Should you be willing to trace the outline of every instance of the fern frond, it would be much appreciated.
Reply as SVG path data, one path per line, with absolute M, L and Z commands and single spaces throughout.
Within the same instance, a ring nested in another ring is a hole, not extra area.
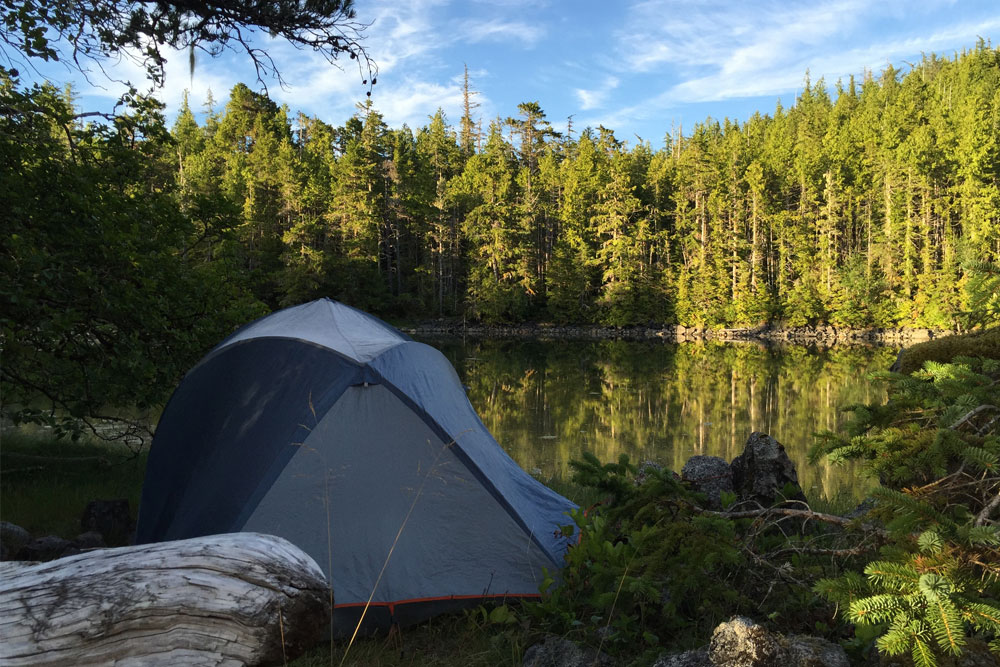
M 1000 635 L 1000 608 L 989 604 L 981 603 L 967 603 L 963 609 L 963 615 L 976 630 L 989 632 L 995 634 Z
M 920 576 L 914 567 L 908 563 L 885 561 L 873 561 L 865 567 L 864 572 L 871 584 L 884 586 L 893 590 L 909 592 L 917 586 L 920 580 Z
M 899 596 L 883 594 L 871 596 L 857 600 L 850 605 L 848 612 L 849 617 L 852 622 L 869 625 L 887 622 L 896 616 L 903 608 L 903 601 Z
M 937 644 L 942 650 L 953 655 L 961 655 L 962 649 L 966 642 L 964 629 L 959 612 L 952 602 L 946 596 L 939 596 L 931 602 L 926 616 Z
M 972 526 L 966 527 L 958 534 L 970 545 L 1000 546 L 1000 527 L 985 526 Z
M 918 546 L 921 552 L 925 554 L 932 555 L 940 553 L 944 547 L 944 543 L 940 535 L 936 531 L 928 530 L 921 534 L 918 539 Z
M 929 645 L 920 639 L 915 639 L 911 653 L 915 667 L 937 667 L 937 661 Z
M 876 643 L 880 652 L 889 655 L 901 655 L 911 648 L 915 635 L 920 633 L 919 621 L 912 621 L 904 614 L 899 614 L 893 621 L 885 634 L 877 639 Z M 917 628 L 912 627 L 914 623 L 918 624 Z
M 1000 469 L 1000 456 L 981 447 L 970 446 L 961 451 L 962 460 L 967 463 L 978 471 L 993 473 Z

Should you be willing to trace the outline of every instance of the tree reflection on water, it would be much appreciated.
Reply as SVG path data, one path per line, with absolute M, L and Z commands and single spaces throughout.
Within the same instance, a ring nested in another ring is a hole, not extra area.
M 784 444 L 798 471 L 800 482 L 807 494 L 831 496 L 845 490 L 860 498 L 870 485 L 853 466 L 809 465 L 806 455 L 814 432 L 838 427 L 844 406 L 883 399 L 883 388 L 865 377 L 870 371 L 887 369 L 897 352 L 891 348 L 854 346 L 819 349 L 795 345 L 767 346 L 745 343 L 696 342 L 673 344 L 659 342 L 479 340 L 429 340 L 449 357 L 468 389 L 469 398 L 488 429 L 521 466 L 544 479 L 567 475 L 568 462 L 586 450 L 609 462 L 625 452 L 635 461 L 654 460 L 678 472 L 689 457 L 698 453 L 731 459 L 740 454 L 751 431 L 766 431 Z

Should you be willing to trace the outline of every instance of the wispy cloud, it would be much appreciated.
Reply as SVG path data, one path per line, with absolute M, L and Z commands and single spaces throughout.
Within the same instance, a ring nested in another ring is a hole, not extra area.
M 580 103 L 581 110 L 588 110 L 603 107 L 608 96 L 619 84 L 619 78 L 612 76 L 607 76 L 599 87 L 590 89 L 584 89 L 578 88 L 573 91 Z
M 844 0 L 822 5 L 798 6 L 785 3 L 729 3 L 711 2 L 683 8 L 677 0 L 648 0 L 634 5 L 618 36 L 620 57 L 636 72 L 650 80 L 663 72 L 659 92 L 654 90 L 622 107 L 607 111 L 601 120 L 626 125 L 661 116 L 663 112 L 690 104 L 783 95 L 801 89 L 807 70 L 814 82 L 823 76 L 828 82 L 893 62 L 924 52 L 939 51 L 957 43 L 971 44 L 976 37 L 1000 29 L 1000 14 L 995 19 L 972 21 L 956 16 L 956 22 L 923 32 L 880 34 L 868 34 L 869 27 L 899 22 L 901 12 L 908 11 L 900 2 L 874 3 L 858 0 Z
M 460 22 L 457 27 L 457 39 L 472 44 L 488 41 L 504 41 L 517 40 L 526 46 L 534 45 L 546 35 L 545 29 L 539 26 L 522 22 L 493 19 L 491 20 L 468 20 Z
M 406 80 L 402 84 L 374 95 L 375 106 L 383 115 L 390 127 L 398 127 L 405 123 L 414 129 L 427 124 L 429 116 L 433 115 L 438 108 L 442 108 L 453 123 L 460 113 L 462 101 L 462 89 L 455 85 L 444 85 L 418 80 Z
M 371 22 L 364 45 L 380 70 L 372 98 L 391 126 L 421 127 L 440 105 L 455 123 L 461 114 L 462 65 L 467 62 L 483 122 L 513 114 L 519 101 L 537 100 L 553 119 L 573 115 L 576 126 L 603 124 L 629 139 L 636 133 L 661 136 L 672 120 L 690 122 L 710 115 L 741 117 L 762 105 L 772 109 L 775 96 L 791 102 L 808 69 L 813 82 L 823 76 L 827 81 L 919 58 L 921 52 L 948 53 L 1000 32 L 1000 11 L 993 0 L 877 0 L 830 0 L 820 3 L 797 0 L 633 0 L 609 4 L 585 0 L 571 10 L 548 0 L 368 0 L 357 8 L 362 21 Z M 289 86 L 283 91 L 274 80 L 267 82 L 269 94 L 278 102 L 338 125 L 351 115 L 368 90 L 355 62 L 344 57 L 334 66 L 310 52 L 259 35 L 258 40 L 275 60 Z M 200 109 L 210 88 L 221 107 L 231 87 L 239 81 L 260 89 L 246 54 L 228 53 L 219 58 L 200 57 L 191 77 L 186 51 L 169 55 L 166 84 L 157 95 L 167 103 L 169 116 L 178 109 L 184 89 L 191 89 L 190 106 Z M 119 96 L 121 89 L 103 79 L 104 91 L 80 83 L 81 92 L 105 104 Z M 139 69 L 124 63 L 115 76 L 141 82 L 146 78 Z
M 810 52 L 801 52 L 780 62 L 755 57 L 756 47 L 740 49 L 717 70 L 705 76 L 691 78 L 667 90 L 665 98 L 677 102 L 701 102 L 779 94 L 784 91 L 801 88 L 804 74 L 808 69 L 814 81 L 821 77 L 831 80 L 873 69 L 878 69 L 891 62 L 899 65 L 901 59 L 922 52 L 928 53 L 956 43 L 974 39 L 977 31 L 1000 30 L 1000 19 L 988 23 L 960 24 L 931 34 L 884 41 L 872 46 L 841 49 L 816 48 Z
M 632 8 L 618 37 L 623 58 L 634 71 L 652 71 L 664 65 L 700 68 L 716 68 L 734 72 L 760 69 L 781 61 L 800 48 L 823 43 L 832 36 L 849 32 L 859 23 L 867 5 L 861 0 L 849 0 L 799 7 L 783 2 L 728 3 L 716 1 L 693 5 L 675 0 L 645 0 Z

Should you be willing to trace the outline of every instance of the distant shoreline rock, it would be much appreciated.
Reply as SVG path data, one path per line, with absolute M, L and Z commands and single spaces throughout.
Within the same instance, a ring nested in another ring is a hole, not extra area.
M 907 345 L 952 335 L 952 331 L 921 328 L 881 328 L 857 329 L 829 326 L 782 328 L 763 326 L 748 328 L 715 329 L 698 326 L 673 325 L 665 326 L 639 326 L 617 327 L 598 325 L 562 325 L 543 323 L 528 323 L 505 325 L 466 324 L 454 321 L 430 321 L 402 328 L 405 333 L 426 336 L 465 336 L 478 338 L 559 340 L 598 340 L 611 339 L 634 340 L 661 340 L 672 342 L 703 341 L 738 341 L 763 343 L 782 342 L 824 345 L 840 344 L 887 345 Z

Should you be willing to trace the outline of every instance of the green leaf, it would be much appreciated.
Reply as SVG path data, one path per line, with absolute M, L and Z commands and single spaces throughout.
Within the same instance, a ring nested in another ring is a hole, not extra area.
M 918 539 L 918 545 L 921 552 L 932 555 L 938 553 L 943 549 L 944 543 L 937 531 L 929 530 L 921 534 Z

